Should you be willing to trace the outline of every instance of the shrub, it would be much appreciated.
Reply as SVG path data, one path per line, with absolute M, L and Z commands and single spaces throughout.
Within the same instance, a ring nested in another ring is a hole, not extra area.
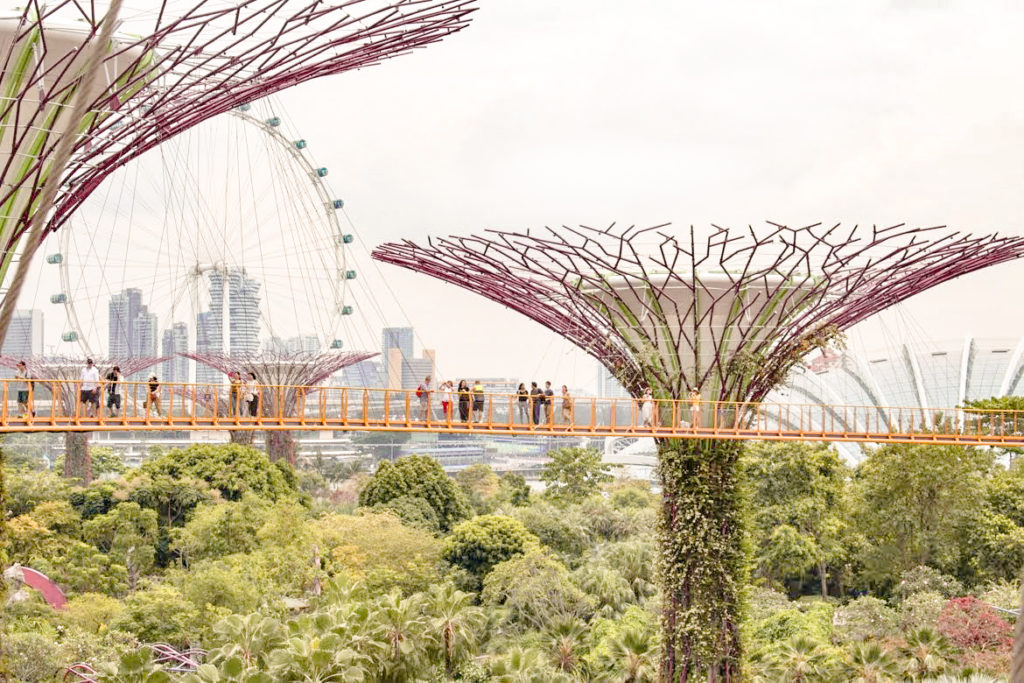
M 909 632 L 924 628 L 935 628 L 939 616 L 946 601 L 942 595 L 936 592 L 923 591 L 912 594 L 903 601 L 900 608 L 900 627 L 905 632 Z
M 1009 651 L 1012 645 L 1013 630 L 1011 625 L 1003 619 L 989 606 L 972 596 L 950 599 L 942 609 L 938 619 L 937 630 L 955 646 L 962 649 L 1001 651 Z
M 863 595 L 837 610 L 834 621 L 837 633 L 845 640 L 854 640 L 861 641 L 874 638 L 882 638 L 896 631 L 898 623 L 898 617 L 895 611 L 889 607 L 880 599 Z
M 69 625 L 94 634 L 106 632 L 112 623 L 116 621 L 124 611 L 124 606 L 119 600 L 102 594 L 89 592 L 74 596 L 68 600 L 66 609 L 62 614 L 63 618 Z
M 498 515 L 482 515 L 461 523 L 455 527 L 451 535 L 445 541 L 442 557 L 450 563 L 462 567 L 481 580 L 489 573 L 494 566 L 537 546 L 539 540 L 519 521 L 510 517 Z
M 319 543 L 330 573 L 344 573 L 358 579 L 364 579 L 371 589 L 386 591 L 397 588 L 407 593 L 423 590 L 438 579 L 438 566 L 443 543 L 428 531 L 403 525 L 397 517 L 390 513 L 367 513 L 359 516 L 327 515 L 311 523 L 312 530 Z
M 594 609 L 587 595 L 573 584 L 567 568 L 551 555 L 539 549 L 533 549 L 525 554 L 497 564 L 484 580 L 484 587 L 481 598 L 484 603 L 503 606 L 508 609 L 510 620 L 522 628 L 542 630 L 552 623 L 573 618 L 586 618 Z
M 8 663 L 10 675 L 17 681 L 32 682 L 53 680 L 62 664 L 58 652 L 50 638 L 40 633 L 17 632 L 5 635 L 0 651 Z
M 125 599 L 125 611 L 113 624 L 114 628 L 134 634 L 141 642 L 165 642 L 178 647 L 183 647 L 191 642 L 195 635 L 193 628 L 198 616 L 197 610 L 178 590 L 171 586 L 158 584 L 137 592 Z
M 370 507 L 402 497 L 416 497 L 424 499 L 435 511 L 441 531 L 449 532 L 455 524 L 471 515 L 470 508 L 462 491 L 433 458 L 413 455 L 399 458 L 393 463 L 387 460 L 381 461 L 376 472 L 359 494 L 360 505 Z
M 922 565 L 906 571 L 901 575 L 898 590 L 899 594 L 904 598 L 919 592 L 927 592 L 938 593 L 947 598 L 962 595 L 964 591 L 963 585 L 954 577 L 944 574 L 932 567 Z
M 297 495 L 294 476 L 285 476 L 290 470 L 287 465 L 272 463 L 266 454 L 255 448 L 238 444 L 220 444 L 216 445 L 196 444 L 183 449 L 175 449 L 165 454 L 146 461 L 140 469 L 141 473 L 156 480 L 162 475 L 175 479 L 199 479 L 219 490 L 224 499 L 238 501 L 247 492 L 272 500 Z
M 415 496 L 400 496 L 385 502 L 374 505 L 371 509 L 377 512 L 389 512 L 394 514 L 407 526 L 424 530 L 433 533 L 438 533 L 440 529 L 439 519 L 436 512 L 426 499 Z

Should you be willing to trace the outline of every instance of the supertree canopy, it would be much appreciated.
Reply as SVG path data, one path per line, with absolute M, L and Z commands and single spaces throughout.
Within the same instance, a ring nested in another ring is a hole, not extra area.
M 808 352 L 838 339 L 846 328 L 912 295 L 963 274 L 1024 255 L 1024 238 L 962 235 L 937 228 L 916 229 L 899 226 L 866 230 L 818 225 L 795 228 L 771 223 L 760 229 L 731 230 L 715 226 L 704 239 L 692 228 L 677 236 L 664 225 L 648 228 L 564 228 L 530 232 L 489 231 L 481 235 L 435 239 L 421 247 L 409 241 L 378 246 L 373 257 L 464 287 L 525 315 L 572 341 L 599 360 L 637 397 L 648 386 L 659 399 L 684 399 L 695 389 L 703 400 L 759 401 Z M 663 489 L 659 525 L 663 615 L 662 681 L 740 679 L 740 598 L 745 579 L 742 521 L 736 476 L 740 442 L 700 438 L 659 440 L 659 474 Z M 711 410 L 694 415 L 702 422 Z
M 49 357 L 33 357 L 21 358 L 0 355 L 0 366 L 15 369 L 20 361 L 25 361 L 29 378 L 37 381 L 33 383 L 37 401 L 56 390 L 57 395 L 52 397 L 55 412 L 64 415 L 77 415 L 79 399 L 78 381 L 82 369 L 86 364 L 86 358 Z M 65 443 L 64 476 L 71 479 L 78 479 L 87 484 L 92 481 L 92 468 L 88 432 L 70 431 L 65 433 Z M 114 365 L 119 367 L 125 377 L 137 374 L 164 361 L 168 357 L 137 357 L 123 359 L 97 360 L 96 365 L 103 377 Z M 124 398 L 128 401 L 144 399 L 144 392 L 134 391 Z M 129 409 L 126 401 L 125 410 Z
M 480 294 L 527 316 L 570 340 L 602 362 L 635 397 L 649 386 L 660 397 L 682 399 L 695 387 L 705 400 L 758 400 L 782 380 L 795 362 L 816 346 L 822 346 L 850 326 L 915 293 L 968 272 L 1024 254 L 1024 238 L 976 237 L 947 233 L 938 228 L 873 228 L 862 238 L 856 229 L 816 225 L 794 228 L 769 223 L 766 229 L 737 231 L 715 226 L 707 239 L 699 239 L 692 229 L 683 237 L 670 233 L 667 226 L 596 229 L 584 227 L 521 233 L 488 230 L 484 235 L 433 239 L 425 248 L 410 242 L 386 244 L 375 249 L 373 258 L 437 277 Z
M 58 229 L 81 203 L 112 171 L 167 139 L 212 116 L 309 79 L 361 68 L 440 40 L 466 26 L 475 0 L 350 0 L 333 4 L 320 1 L 242 0 L 226 3 L 209 0 L 160 0 L 133 8 L 128 0 L 118 14 L 120 24 L 91 81 L 82 77 L 87 53 L 100 32 L 107 5 L 69 0 L 46 4 L 29 1 L 19 15 L 0 18 L 0 86 L 3 90 L 0 112 L 4 125 L 0 140 L 3 186 L 0 190 L 0 243 L 3 247 L 0 280 L 4 292 L 9 284 L 8 269 L 22 246 L 18 244 L 41 209 L 46 232 Z M 57 170 L 61 187 L 50 207 L 38 206 L 60 139 L 68 134 L 76 136 L 69 162 Z M 84 98 L 86 115 L 75 118 L 70 102 Z M 80 84 L 91 82 L 88 92 L 75 93 Z
M 258 411 L 261 416 L 296 416 L 309 391 L 342 368 L 376 356 L 378 352 L 308 352 L 265 351 L 257 354 L 233 355 L 217 353 L 186 353 L 182 355 L 212 367 L 224 373 L 239 372 L 244 376 L 250 373 L 255 376 L 259 387 Z M 293 465 L 295 461 L 295 443 L 290 431 L 269 430 L 264 434 L 268 456 L 273 460 L 286 459 Z M 239 408 L 237 398 L 234 406 L 229 405 L 230 399 L 218 387 L 216 392 L 207 392 L 198 398 L 209 405 L 216 403 L 219 414 L 224 415 Z M 233 441 L 251 441 L 252 431 L 235 430 L 230 434 Z M 201 394 L 204 387 L 198 387 Z

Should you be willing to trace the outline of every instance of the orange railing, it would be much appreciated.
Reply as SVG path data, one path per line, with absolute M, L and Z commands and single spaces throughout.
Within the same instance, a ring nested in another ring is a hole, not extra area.
M 600 436 L 636 436 L 980 444 L 1024 447 L 1024 411 L 945 410 L 854 405 L 744 403 L 678 400 L 644 401 L 576 396 L 567 401 L 557 394 L 550 409 L 512 394 L 495 393 L 469 394 L 463 401 L 454 393 L 454 404 L 444 409 L 441 392 L 432 392 L 421 399 L 413 390 L 312 386 L 257 386 L 250 401 L 245 386 L 233 394 L 225 384 L 160 384 L 154 393 L 147 382 L 121 382 L 120 401 L 112 401 L 106 387 L 100 385 L 95 395 L 84 393 L 81 381 L 0 379 L 0 431 L 227 430 L 368 430 Z

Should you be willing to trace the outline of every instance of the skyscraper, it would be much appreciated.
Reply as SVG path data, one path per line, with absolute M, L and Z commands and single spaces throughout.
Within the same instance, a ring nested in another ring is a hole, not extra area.
M 186 324 L 181 322 L 172 323 L 171 328 L 164 330 L 162 336 L 161 355 L 172 357 L 162 364 L 162 378 L 164 382 L 185 383 L 190 382 L 190 363 L 189 359 L 176 355 L 188 351 L 188 330 Z
M 628 398 L 630 395 L 622 385 L 608 370 L 603 364 L 597 363 L 597 370 L 598 374 L 597 389 L 599 398 Z
M 41 310 L 32 309 L 15 311 L 2 344 L 2 354 L 20 359 L 43 354 L 43 314 Z
M 259 352 L 260 310 L 260 291 L 261 284 L 247 275 L 245 268 L 228 270 L 230 353 L 234 355 L 253 354 Z
M 136 288 L 129 288 L 111 296 L 108 306 L 108 354 L 110 358 L 127 358 L 139 354 L 134 343 L 134 322 L 143 307 L 141 290 Z
M 260 283 L 248 276 L 244 268 L 224 268 L 208 272 L 210 301 L 208 311 L 199 313 L 196 320 L 197 332 L 196 352 L 201 353 L 227 353 L 233 356 L 252 354 L 259 352 Z M 201 364 L 196 368 L 196 381 L 200 383 L 216 383 L 224 379 L 221 372 Z M 228 331 L 227 348 L 225 348 L 224 315 L 225 284 L 227 285 Z
M 382 329 L 382 348 L 383 378 L 386 382 L 385 386 L 392 388 L 402 388 L 405 382 L 408 365 L 414 358 L 414 331 L 412 327 L 388 327 Z

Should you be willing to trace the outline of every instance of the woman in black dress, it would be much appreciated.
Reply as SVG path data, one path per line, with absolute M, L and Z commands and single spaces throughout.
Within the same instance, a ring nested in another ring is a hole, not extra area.
M 459 413 L 462 421 L 464 422 L 468 420 L 470 403 L 470 390 L 466 380 L 461 380 L 457 388 L 459 409 Z

